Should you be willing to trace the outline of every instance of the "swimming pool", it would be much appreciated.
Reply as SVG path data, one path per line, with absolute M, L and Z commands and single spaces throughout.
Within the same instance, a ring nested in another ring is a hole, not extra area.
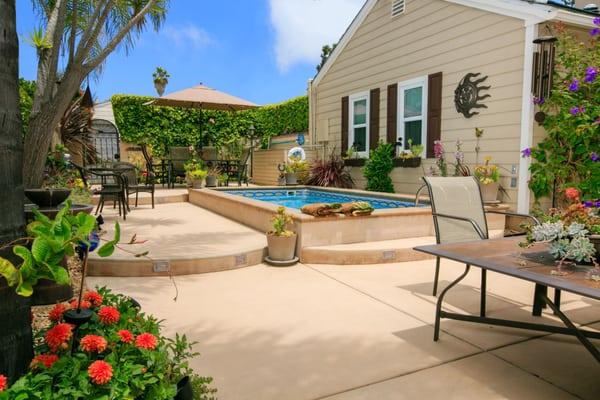
M 308 188 L 296 189 L 289 188 L 280 190 L 266 189 L 225 189 L 223 192 L 248 198 L 276 204 L 295 209 L 299 209 L 306 204 L 323 203 L 338 203 L 362 201 L 367 201 L 376 209 L 384 209 L 414 207 L 414 202 L 403 201 L 374 196 L 353 194 Z

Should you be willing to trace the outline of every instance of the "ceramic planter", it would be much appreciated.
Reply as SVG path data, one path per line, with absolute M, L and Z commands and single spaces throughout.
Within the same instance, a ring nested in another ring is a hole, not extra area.
M 25 194 L 33 203 L 42 208 L 55 207 L 65 201 L 69 196 L 71 192 L 71 189 L 25 189 Z
M 211 175 L 207 175 L 206 180 L 206 187 L 216 187 L 217 185 L 217 176 Z
M 499 188 L 499 183 L 497 182 L 492 183 L 488 184 L 483 184 L 479 182 L 482 198 L 484 203 L 492 203 L 497 201 L 498 194 Z
M 276 261 L 288 261 L 294 259 L 296 246 L 297 235 L 294 233 L 293 235 L 288 237 L 284 236 L 278 236 L 270 234 L 267 234 L 268 251 L 270 259 Z
M 204 181 L 203 179 L 201 180 L 192 180 L 192 185 L 194 189 L 201 189 L 203 186 Z
M 361 167 L 365 165 L 367 159 L 363 158 L 350 158 L 348 159 L 344 159 L 344 163 L 346 166 L 350 166 Z
M 412 168 L 416 168 L 420 166 L 421 164 L 422 159 L 419 157 L 414 157 L 410 158 L 394 158 L 393 163 L 394 167 Z
M 293 172 L 290 172 L 285 174 L 285 179 L 286 185 L 297 185 L 297 173 Z
M 188 376 L 184 376 L 177 384 L 177 393 L 173 400 L 193 400 L 194 396 L 193 389 L 191 382 Z

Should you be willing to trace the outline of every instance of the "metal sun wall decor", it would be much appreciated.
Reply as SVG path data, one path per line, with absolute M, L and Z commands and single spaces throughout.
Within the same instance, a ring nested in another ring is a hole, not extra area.
M 462 113 L 467 118 L 469 118 L 480 113 L 477 111 L 472 111 L 473 109 L 484 108 L 488 107 L 484 104 L 478 103 L 483 100 L 492 96 L 489 94 L 480 95 L 480 91 L 490 89 L 491 86 L 485 86 L 479 85 L 489 77 L 487 76 L 474 80 L 472 79 L 478 77 L 481 73 L 467 73 L 460 82 L 455 90 L 455 106 L 458 113 Z

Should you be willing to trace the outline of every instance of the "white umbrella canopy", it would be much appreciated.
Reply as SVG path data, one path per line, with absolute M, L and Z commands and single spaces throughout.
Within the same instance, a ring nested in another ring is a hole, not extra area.
M 203 85 L 198 85 L 162 96 L 146 104 L 157 106 L 164 106 L 188 108 L 195 108 L 209 110 L 237 111 L 255 108 L 260 106 L 249 101 L 214 89 Z

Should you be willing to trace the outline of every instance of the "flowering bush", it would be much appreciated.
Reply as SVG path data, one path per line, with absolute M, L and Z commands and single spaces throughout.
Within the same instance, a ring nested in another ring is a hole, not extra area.
M 456 150 L 454 153 L 454 164 L 449 164 L 445 158 L 446 153 L 442 143 L 439 139 L 434 142 L 434 147 L 435 167 L 431 166 L 430 175 L 444 177 L 448 176 L 448 165 L 454 165 L 454 176 L 467 176 L 471 175 L 470 170 L 464 161 L 464 153 L 462 150 L 462 141 L 457 140 L 455 144 Z
M 186 361 L 198 354 L 190 352 L 193 344 L 188 342 L 186 337 L 177 335 L 173 341 L 160 335 L 160 324 L 156 319 L 141 312 L 134 306 L 128 297 L 112 293 L 104 287 L 95 292 L 89 292 L 84 295 L 94 313 L 91 320 L 75 330 L 73 325 L 63 322 L 63 314 L 68 308 L 61 304 L 52 309 L 52 325 L 38 333 L 36 354 L 30 366 L 31 370 L 8 388 L 5 377 L 0 374 L 0 400 L 24 399 L 57 400 L 72 400 L 85 398 L 128 399 L 173 399 L 177 391 L 176 384 L 183 376 L 191 376 L 195 398 L 209 400 L 215 391 L 207 386 L 213 380 L 195 375 Z
M 546 138 L 535 147 L 521 150 L 524 157 L 532 157 L 530 187 L 536 199 L 552 196 L 555 182 L 558 188 L 575 187 L 580 190 L 584 199 L 591 199 L 600 193 L 600 123 L 600 81 L 597 77 L 600 66 L 600 47 L 598 40 L 599 28 L 590 31 L 591 39 L 588 44 L 581 43 L 560 24 L 556 24 L 555 29 L 557 34 L 556 65 L 552 93 L 548 99 L 534 99 L 534 101 L 546 115 L 543 125 L 547 134 Z M 600 26 L 600 18 L 593 21 Z

